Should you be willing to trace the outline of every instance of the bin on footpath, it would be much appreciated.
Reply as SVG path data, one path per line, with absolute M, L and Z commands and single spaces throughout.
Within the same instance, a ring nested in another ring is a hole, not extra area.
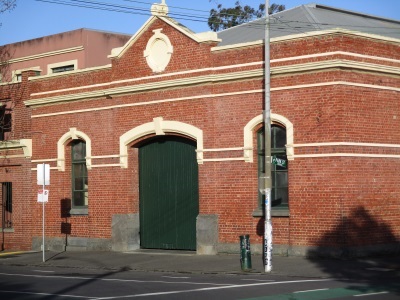
M 248 271 L 252 269 L 251 256 L 250 244 L 249 235 L 244 235 L 240 236 L 240 253 L 241 269 L 244 271 Z

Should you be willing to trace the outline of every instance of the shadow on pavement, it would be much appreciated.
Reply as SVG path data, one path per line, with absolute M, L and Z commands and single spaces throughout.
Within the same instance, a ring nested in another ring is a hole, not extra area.
M 358 207 L 352 212 L 350 216 L 339 221 L 334 229 L 326 233 L 320 238 L 316 242 L 317 247 L 307 253 L 308 259 L 331 276 L 340 280 L 355 279 L 364 285 L 365 289 L 361 286 L 356 286 L 350 287 L 362 292 L 371 292 L 371 289 L 376 291 L 383 290 L 400 295 L 400 281 L 398 280 L 400 271 L 399 243 L 390 227 L 382 221 L 378 221 L 362 207 Z M 368 251 L 360 251 L 360 247 L 357 248 L 353 245 L 363 246 Z M 341 247 L 332 248 L 335 244 Z M 330 257 L 330 259 L 324 259 L 323 257 Z M 341 263 L 337 263 L 339 259 Z

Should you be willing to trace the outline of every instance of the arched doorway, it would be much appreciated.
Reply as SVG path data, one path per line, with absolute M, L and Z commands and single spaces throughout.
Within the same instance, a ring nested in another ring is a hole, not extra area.
M 199 212 L 198 179 L 198 166 L 196 158 L 196 142 L 177 136 L 163 136 L 152 139 L 139 147 L 139 182 L 140 204 L 140 239 L 142 248 L 157 249 L 196 250 L 196 218 Z

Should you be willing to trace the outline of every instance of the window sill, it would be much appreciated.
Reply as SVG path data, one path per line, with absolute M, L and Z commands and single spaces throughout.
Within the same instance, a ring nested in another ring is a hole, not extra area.
M 73 215 L 88 215 L 88 208 L 71 208 L 70 213 L 71 217 Z
M 284 209 L 280 208 L 282 209 L 271 209 L 271 216 L 274 217 L 288 217 L 290 216 L 289 211 L 288 209 Z M 261 208 L 258 208 L 254 210 L 252 214 L 253 217 L 264 217 L 265 213 Z

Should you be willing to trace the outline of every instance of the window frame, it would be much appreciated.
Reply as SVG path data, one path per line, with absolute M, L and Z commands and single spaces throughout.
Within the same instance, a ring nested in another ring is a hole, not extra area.
M 1 193 L 2 199 L 1 197 L 2 213 L 2 222 L 1 226 L 3 231 L 9 230 L 13 228 L 12 215 L 12 210 L 13 204 L 12 206 L 13 199 L 12 195 L 13 193 L 12 182 L 1 182 Z
M 86 162 L 87 148 L 86 141 L 80 139 L 72 142 L 71 145 L 71 212 L 70 210 L 71 215 L 76 214 L 88 214 L 88 170 Z M 85 146 L 82 148 L 83 152 L 79 159 L 75 159 L 76 149 L 80 143 Z M 83 205 L 78 205 L 76 204 L 78 200 L 75 196 L 80 193 L 80 201 L 83 201 Z M 81 180 L 81 188 L 75 185 Z
M 286 147 L 273 147 L 276 141 L 276 130 L 273 128 L 281 128 L 285 130 L 285 145 L 287 142 L 287 129 L 280 124 L 273 123 L 271 126 L 271 156 L 284 154 L 284 158 L 287 164 L 286 166 L 286 170 L 279 169 L 279 167 L 275 165 L 271 165 L 272 186 L 271 197 L 273 199 L 277 188 L 281 189 L 286 187 L 287 199 L 287 204 L 285 204 L 278 206 L 273 205 L 274 199 L 271 203 L 271 216 L 289 216 L 289 199 L 288 166 L 288 158 L 287 151 Z M 259 179 L 262 175 L 265 167 L 264 162 L 265 157 L 264 150 L 264 127 L 262 127 L 256 131 L 257 145 L 257 168 L 258 177 Z M 264 204 L 265 196 L 261 194 L 259 185 L 258 194 L 257 200 L 258 204 L 257 210 L 253 214 L 253 216 L 264 216 L 265 212 Z M 278 174 L 284 172 L 286 173 L 286 185 L 276 186 Z M 257 184 L 260 185 L 260 182 Z
M 12 110 L 12 101 L 8 99 L 9 100 L 4 100 L 0 101 L 0 141 L 4 141 L 8 139 L 11 132 L 12 132 L 12 128 L 13 124 L 12 123 L 13 119 Z
M 76 60 L 65 61 L 56 63 L 48 64 L 47 67 L 47 74 L 50 75 L 54 74 L 54 75 L 66 73 L 64 72 L 72 72 L 78 70 L 78 60 L 74 59 Z M 68 70 L 57 72 L 53 72 L 54 69 L 59 69 L 67 67 L 68 66 L 73 66 L 73 70 Z

